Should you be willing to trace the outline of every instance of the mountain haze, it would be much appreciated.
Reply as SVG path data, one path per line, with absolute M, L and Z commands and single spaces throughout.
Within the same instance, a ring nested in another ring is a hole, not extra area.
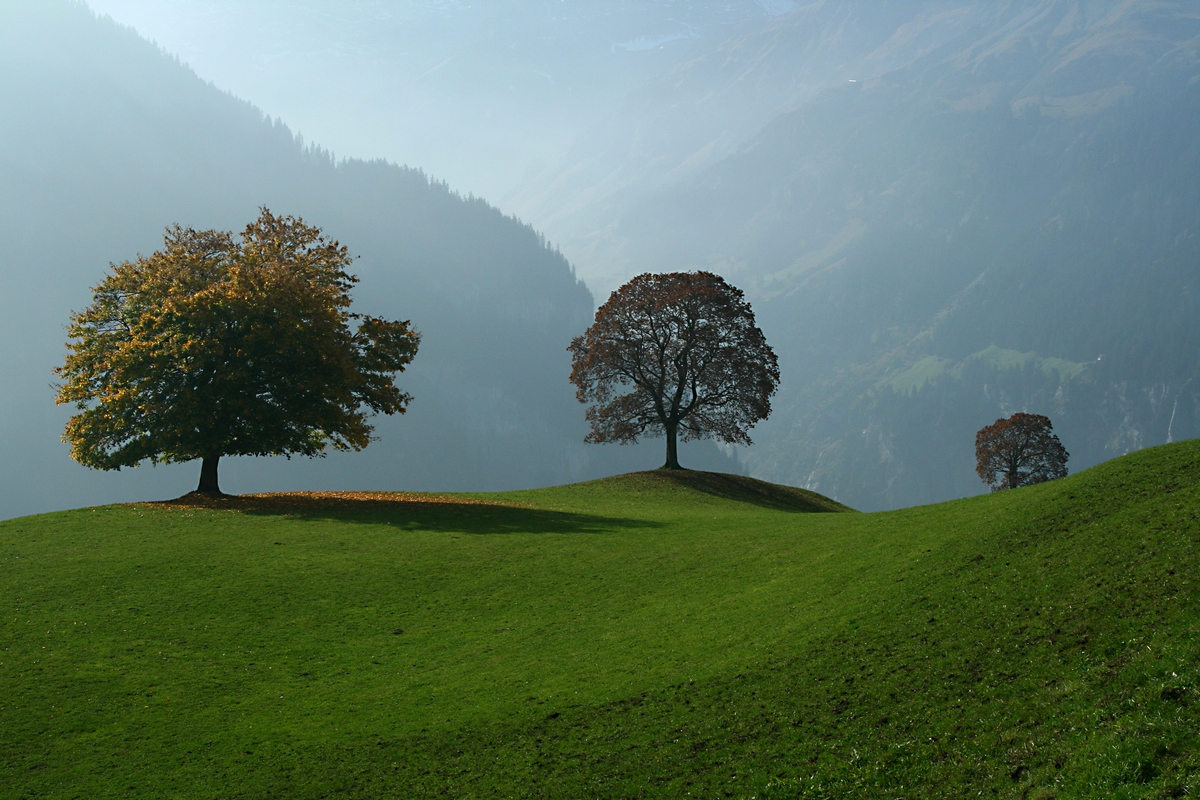
M 1073 471 L 1141 447 L 1200 435 L 1200 184 L 1200 9 L 1187 2 L 920 3 L 882 46 L 860 61 L 864 69 L 905 51 L 911 60 L 824 90 L 773 120 L 732 154 L 697 174 L 651 194 L 607 227 L 603 245 L 627 262 L 661 269 L 712 268 L 745 287 L 780 358 L 785 380 L 775 416 L 756 433 L 762 445 L 746 455 L 753 475 L 820 491 L 860 509 L 885 508 L 940 500 L 983 490 L 973 471 L 973 433 L 999 416 L 1022 410 L 1048 414 L 1072 456 Z M 776 31 L 807 11 L 773 22 Z M 774 50 L 756 50 L 768 62 Z
M 58 440 L 69 409 L 54 408 L 51 369 L 62 361 L 68 312 L 84 307 L 108 264 L 158 249 L 166 224 L 240 230 L 264 204 L 277 213 L 298 215 L 342 241 L 359 259 L 355 310 L 392 318 L 411 319 L 424 338 L 416 360 L 397 382 L 416 398 L 407 416 L 378 419 L 378 442 L 360 454 L 335 454 L 327 460 L 229 459 L 222 469 L 227 489 L 323 487 L 441 489 L 514 488 L 549 484 L 659 463 L 659 442 L 640 448 L 596 448 L 583 445 L 584 421 L 567 380 L 567 342 L 589 324 L 594 302 L 565 259 L 535 231 L 477 198 L 464 198 L 421 172 L 380 162 L 334 161 L 325 151 L 306 145 L 278 120 L 198 79 L 190 69 L 133 33 L 73 3 L 8 4 L 0 5 L 0 100 L 7 113 L 0 118 L 0 267 L 6 288 L 0 309 L 3 479 L 0 516 L 93 502 L 181 493 L 194 486 L 196 464 L 100 475 L 75 466 Z M 723 464 L 727 461 L 710 446 L 693 449 L 694 463 Z
M 14 312 L 5 321 L 5 358 L 19 368 L 18 412 L 4 418 L 6 442 L 56 437 L 64 412 L 47 407 L 46 370 L 61 360 L 61 321 L 84 302 L 104 263 L 154 249 L 165 223 L 238 228 L 263 204 L 323 226 L 358 253 L 362 310 L 412 320 L 427 336 L 415 366 L 399 380 L 418 400 L 407 419 L 381 421 L 383 442 L 350 459 L 372 477 L 397 475 L 411 488 L 496 488 L 554 482 L 656 463 L 656 442 L 639 457 L 623 449 L 583 448 L 580 410 L 570 396 L 563 345 L 588 323 L 592 301 L 579 276 L 602 296 L 639 271 L 713 269 L 747 291 L 784 372 L 772 419 L 756 428 L 742 464 L 758 477 L 815 489 L 861 509 L 891 508 L 983 491 L 972 469 L 973 432 L 1014 410 L 1049 414 L 1077 470 L 1131 450 L 1200 435 L 1196 315 L 1200 173 L 1200 10 L 1188 2 L 1036 0 L 990 3 L 961 0 L 604 4 L 349 3 L 342 14 L 323 0 L 304 0 L 287 16 L 281 3 L 182 3 L 178 19 L 139 0 L 97 0 L 97 5 L 139 20 L 202 63 L 252 75 L 241 84 L 280 105 L 279 87 L 291 79 L 289 101 L 341 142 L 393 141 L 496 189 L 493 201 L 562 246 L 561 256 L 515 220 L 420 173 L 379 162 L 336 161 L 131 34 L 66 5 L 32 34 L 7 26 L 5 102 L 20 112 L 2 121 L 6 258 L 46 269 L 7 268 Z M 285 467 L 315 485 L 361 474 L 331 470 L 332 462 Z M 31 299 L 44 304 L 37 336 L 30 334 Z M 405 453 L 439 453 L 418 472 Z M 90 476 L 95 485 L 128 485 L 126 476 Z M 8 463 L 13 481 L 29 480 L 26 467 Z M 44 85 L 10 76 L 45 75 Z
M 387 158 L 421 166 L 461 189 L 498 201 L 525 178 L 558 161 L 581 131 L 601 123 L 622 106 L 626 96 L 681 61 L 698 57 L 745 26 L 753 26 L 796 7 L 792 0 L 641 0 L 629 2 L 493 0 L 484 4 L 447 0 L 233 0 L 90 0 L 89 6 L 132 27 L 190 64 L 200 75 L 288 121 L 291 127 L 346 156 Z M 506 212 L 521 210 L 501 202 Z

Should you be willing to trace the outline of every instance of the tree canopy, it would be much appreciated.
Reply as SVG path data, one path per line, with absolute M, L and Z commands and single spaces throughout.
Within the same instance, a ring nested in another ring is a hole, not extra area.
M 56 402 L 75 404 L 80 411 L 69 419 L 63 436 L 77 462 L 93 468 L 111 470 L 140 463 L 203 460 L 199 491 L 218 492 L 217 464 L 221 455 L 321 455 L 327 448 L 360 450 L 372 441 L 368 413 L 402 414 L 412 398 L 394 385 L 394 378 L 415 356 L 420 338 L 407 321 L 391 321 L 350 313 L 350 291 L 357 279 L 345 271 L 352 260 L 348 250 L 299 218 L 274 215 L 266 208 L 237 238 L 230 232 L 169 227 L 161 251 L 117 265 L 94 291 L 91 306 L 71 316 L 67 360 L 56 372 L 61 378 Z
M 1068 453 L 1052 430 L 1052 423 L 1047 416 L 1024 413 L 1017 413 L 1008 418 L 1003 418 L 980 430 L 976 436 L 977 475 L 995 491 L 1038 483 L 1067 476 Z
M 569 345 L 573 360 L 571 376 L 579 402 L 594 404 L 584 412 L 591 427 L 586 442 L 635 442 L 642 434 L 665 435 L 667 442 L 666 468 L 678 469 L 677 437 L 687 440 L 710 437 L 732 444 L 751 444 L 748 429 L 771 413 L 770 398 L 778 388 L 779 372 L 776 358 L 741 291 L 711 272 L 641 274 L 616 290 L 597 312 L 592 326 Z

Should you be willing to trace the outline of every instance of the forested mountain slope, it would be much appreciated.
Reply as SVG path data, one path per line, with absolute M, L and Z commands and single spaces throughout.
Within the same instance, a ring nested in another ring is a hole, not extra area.
M 361 454 L 337 455 L 325 461 L 233 460 L 222 470 L 230 491 L 311 486 L 326 488 L 499 489 L 548 484 L 658 463 L 658 448 L 585 448 L 583 415 L 569 388 L 566 343 L 589 324 L 593 299 L 565 259 L 533 230 L 478 199 L 461 197 L 421 172 L 380 162 L 335 161 L 253 107 L 198 79 L 191 70 L 133 33 L 75 3 L 1 3 L 0 9 L 0 268 L 5 288 L 0 304 L 0 453 L 0 517 L 90 502 L 182 493 L 194 485 L 196 465 L 103 476 L 75 466 L 58 440 L 68 410 L 54 407 L 51 369 L 62 361 L 68 312 L 85 306 L 108 264 L 155 250 L 168 224 L 240 230 L 263 205 L 322 227 L 360 257 L 356 310 L 412 321 L 424 338 L 415 363 L 397 382 L 416 399 L 406 417 L 379 420 L 379 441 Z M 728 463 L 709 446 L 693 452 L 694 463 Z
M 771 342 L 779 349 L 785 385 L 775 418 L 757 432 L 765 446 L 749 453 L 752 475 L 810 487 L 861 509 L 886 508 L 959 496 L 984 489 L 973 473 L 972 434 L 1001 415 L 1022 409 L 1050 415 L 1077 469 L 1140 447 L 1200 435 L 1200 60 L 1200 9 L 1189 3 L 1046 2 L 1000 3 L 983 12 L 971 3 L 945 3 L 924 19 L 943 25 L 936 46 L 875 78 L 842 83 L 776 119 L 733 155 L 698 176 L 662 191 L 622 217 L 613 245 L 631 262 L 664 268 L 714 267 L 748 289 Z

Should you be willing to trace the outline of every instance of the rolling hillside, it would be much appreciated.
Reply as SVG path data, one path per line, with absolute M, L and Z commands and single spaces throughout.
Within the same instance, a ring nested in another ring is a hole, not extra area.
M 0 685 L 0 779 L 7 796 L 370 797 L 963 797 L 1184 797 L 1200 790 L 1200 608 L 1194 588 L 1199 580 L 1200 441 L 1141 451 L 1066 479 L 1025 489 L 889 513 L 810 513 L 843 510 L 818 495 L 735 477 L 643 473 L 549 489 L 489 495 L 322 494 L 89 508 L 0 522 Z

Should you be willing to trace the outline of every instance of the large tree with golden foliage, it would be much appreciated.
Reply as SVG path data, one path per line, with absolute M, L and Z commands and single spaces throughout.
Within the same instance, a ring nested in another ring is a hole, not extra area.
M 394 386 L 394 377 L 414 358 L 420 338 L 407 321 L 389 321 L 350 313 L 350 290 L 357 279 L 345 271 L 352 259 L 347 250 L 298 218 L 276 216 L 265 209 L 237 238 L 230 232 L 168 227 L 162 251 L 113 266 L 86 309 L 71 316 L 67 361 L 55 372 L 62 377 L 56 402 L 75 404 L 80 411 L 69 420 L 63 437 L 79 464 L 109 470 L 149 462 L 202 461 L 199 492 L 219 493 L 217 463 L 222 455 L 321 455 L 327 448 L 360 450 L 372 440 L 366 412 L 403 413 L 411 398 Z
M 1067 473 L 1068 452 L 1053 432 L 1051 421 L 1045 416 L 1018 412 L 1007 418 L 1003 418 L 977 432 L 976 440 L 977 474 L 995 491 L 1019 487 L 1064 477 Z
M 634 442 L 643 434 L 666 435 L 666 468 L 679 469 L 676 441 L 710 437 L 732 444 L 751 444 L 748 429 L 771 413 L 770 398 L 776 390 L 780 378 L 776 357 L 757 324 L 743 292 L 711 272 L 641 274 L 614 292 L 596 314 L 593 326 L 569 345 L 574 364 L 570 378 L 581 403 L 594 403 L 585 413 L 591 427 L 586 442 Z

